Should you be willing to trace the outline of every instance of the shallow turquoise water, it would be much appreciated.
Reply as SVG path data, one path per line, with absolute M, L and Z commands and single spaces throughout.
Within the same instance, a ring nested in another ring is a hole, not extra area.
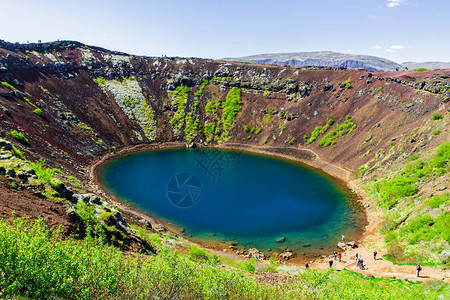
M 298 164 L 275 158 L 239 152 L 210 149 L 171 149 L 136 153 L 112 160 L 100 168 L 98 175 L 103 185 L 116 196 L 129 202 L 151 215 L 173 223 L 185 229 L 185 233 L 195 240 L 233 241 L 238 243 L 238 247 L 247 248 L 255 247 L 262 251 L 275 250 L 279 247 L 287 247 L 296 251 L 313 252 L 320 248 L 335 245 L 340 239 L 342 234 L 349 236 L 355 235 L 363 220 L 363 216 L 351 200 L 352 195 L 328 177 Z M 285 242 L 276 242 L 284 236 Z

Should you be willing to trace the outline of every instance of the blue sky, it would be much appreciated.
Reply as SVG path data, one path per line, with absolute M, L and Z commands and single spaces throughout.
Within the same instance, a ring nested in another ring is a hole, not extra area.
M 400 63 L 406 61 L 450 61 L 450 41 L 447 32 L 450 27 L 450 0 L 342 0 L 338 1 L 324 0 L 280 0 L 276 1 L 260 0 L 220 1 L 208 0 L 172 0 L 158 1 L 131 0 L 111 1 L 97 0 L 60 1 L 48 0 L 0 0 L 2 11 L 0 22 L 0 38 L 12 42 L 31 42 L 70 39 L 88 44 L 139 55 L 160 56 L 159 55 L 215 58 L 232 57 L 266 53 L 316 51 L 331 51 L 371 55 L 387 58 Z

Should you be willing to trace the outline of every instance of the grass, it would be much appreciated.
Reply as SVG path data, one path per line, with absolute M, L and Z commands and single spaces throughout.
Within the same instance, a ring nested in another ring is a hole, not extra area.
M 3 86 L 14 91 L 16 90 L 16 88 L 7 82 L 1 82 L 2 86 Z
M 366 279 L 360 274 L 348 271 L 324 271 L 311 270 L 302 273 L 289 282 L 272 285 L 257 282 L 248 273 L 256 272 L 255 261 L 250 259 L 239 266 L 248 272 L 244 272 L 231 268 L 220 267 L 216 256 L 196 247 L 190 247 L 186 256 L 162 244 L 157 255 L 125 255 L 116 248 L 105 244 L 101 238 L 92 238 L 89 234 L 85 240 L 75 240 L 70 237 L 61 239 L 60 231 L 47 229 L 42 219 L 32 222 L 25 219 L 16 219 L 10 223 L 0 220 L 0 269 L 3 274 L 0 278 L 0 290 L 4 298 L 57 299 L 190 299 L 435 299 L 439 294 L 445 296 L 448 292 L 448 285 L 441 283 L 426 286 L 419 284 L 388 278 L 376 278 Z
M 28 142 L 28 140 L 24 135 L 23 133 L 16 131 L 18 130 L 13 130 L 9 132 L 11 133 L 10 134 L 16 139 L 24 142 Z
M 38 116 L 42 116 L 42 110 L 38 108 L 37 107 L 34 111 L 33 109 L 33 113 L 37 115 Z
M 309 144 L 313 142 L 321 135 L 328 130 L 329 127 L 334 124 L 334 120 L 333 119 L 329 119 L 324 126 L 317 126 L 311 133 L 310 137 L 307 142 L 307 144 Z
M 425 160 L 417 154 L 410 156 L 406 165 L 388 178 L 384 177 L 372 179 L 368 191 L 375 196 L 377 204 L 385 211 L 385 221 L 380 229 L 385 236 L 385 240 L 389 248 L 387 254 L 395 263 L 415 263 L 419 262 L 440 265 L 448 265 L 450 261 L 439 256 L 441 252 L 450 247 L 450 214 L 445 213 L 450 207 L 450 192 L 441 193 L 435 188 L 437 194 L 424 201 L 423 193 L 419 193 L 419 187 L 435 181 L 449 172 L 450 168 L 450 142 L 445 142 L 440 145 L 432 157 Z
M 319 144 L 324 147 L 326 147 L 334 145 L 340 137 L 352 132 L 356 127 L 356 123 L 355 125 L 352 120 L 350 115 L 347 115 L 344 122 L 343 123 L 336 126 L 336 130 L 332 130 L 321 140 Z
M 24 155 L 22 151 L 17 148 L 16 146 L 12 145 L 14 151 L 14 155 L 17 157 L 21 159 L 24 159 Z
M 443 116 L 438 113 L 433 113 L 432 117 L 429 119 L 434 120 L 438 120 L 443 118 Z
M 413 71 L 427 71 L 430 69 L 424 68 L 417 68 L 415 69 L 411 70 Z
M 104 86 L 106 84 L 106 80 L 102 77 L 96 77 L 98 78 L 94 78 L 93 81 L 97 84 L 101 86 Z
M 267 113 L 265 120 L 263 124 L 263 126 L 267 124 L 274 116 L 273 114 L 269 113 L 268 115 Z
M 179 86 L 173 91 L 168 92 L 172 97 L 172 105 L 177 106 L 177 111 L 173 115 L 169 122 L 173 128 L 176 136 L 180 129 L 184 126 L 185 122 L 185 107 L 186 109 L 188 95 L 190 91 L 189 87 L 185 86 Z
M 35 172 L 38 178 L 43 181 L 46 182 L 50 183 L 50 182 L 54 177 L 55 174 L 62 174 L 62 171 L 56 168 L 49 168 L 45 166 L 46 162 L 44 159 L 40 158 L 39 160 L 30 163 L 30 167 L 35 170 Z
M 241 105 L 242 105 L 241 92 L 239 88 L 234 88 L 227 94 L 226 99 L 223 103 L 222 108 L 222 116 L 223 128 L 225 132 L 231 129 L 235 121 L 236 116 L 242 108 Z

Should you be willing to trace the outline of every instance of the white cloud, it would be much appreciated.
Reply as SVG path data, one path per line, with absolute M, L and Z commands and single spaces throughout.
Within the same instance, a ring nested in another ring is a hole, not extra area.
M 377 45 L 372 47 L 374 49 L 382 49 L 382 47 Z
M 404 47 L 400 45 L 393 45 L 389 47 L 392 49 L 403 49 Z
M 387 52 L 394 52 L 394 50 L 390 49 L 386 49 Z
M 387 4 L 386 5 L 391 8 L 401 5 L 406 1 L 404 0 L 387 0 Z

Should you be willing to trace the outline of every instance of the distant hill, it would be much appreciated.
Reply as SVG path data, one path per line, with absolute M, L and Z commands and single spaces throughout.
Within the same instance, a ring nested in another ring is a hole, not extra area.
M 350 69 L 363 69 L 372 70 L 395 71 L 396 68 L 403 69 L 402 65 L 383 58 L 373 56 L 349 54 L 340 53 L 328 51 L 323 51 L 321 52 L 309 52 L 287 53 L 264 54 L 233 58 L 226 58 L 223 60 L 235 61 L 239 61 L 260 63 L 281 65 L 306 66 L 343 67 Z
M 440 69 L 450 69 L 450 62 L 405 62 L 401 64 L 404 67 L 409 67 L 407 68 L 411 70 L 415 69 L 424 68 L 431 70 Z

